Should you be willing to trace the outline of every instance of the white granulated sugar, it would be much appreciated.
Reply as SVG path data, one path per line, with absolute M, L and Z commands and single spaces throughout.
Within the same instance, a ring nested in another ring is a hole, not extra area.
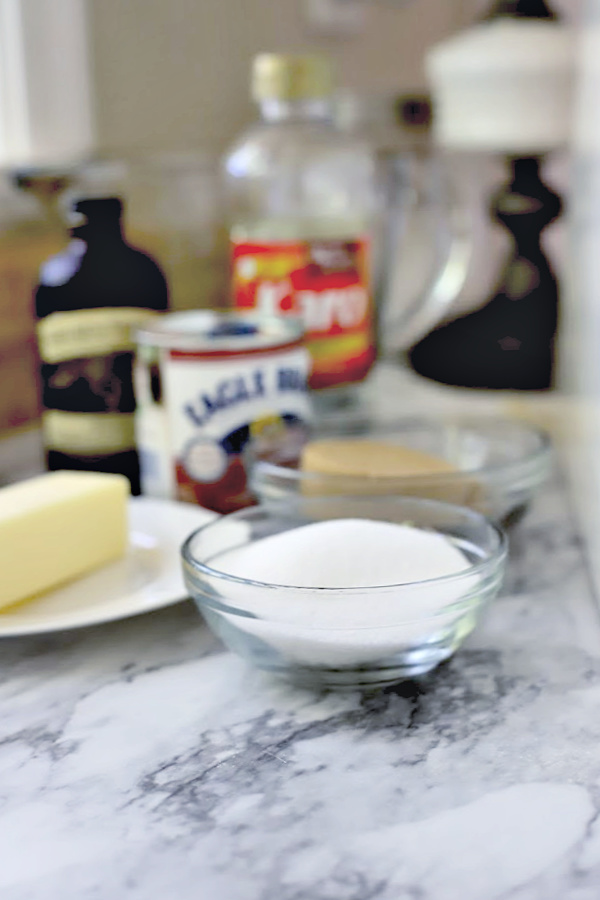
M 465 570 L 469 566 L 465 556 L 443 535 L 406 525 L 362 519 L 340 519 L 317 522 L 271 536 L 220 556 L 216 567 L 222 571 L 242 578 L 274 584 L 310 588 L 357 588 L 411 583 L 449 575 Z
M 313 666 L 361 666 L 392 655 L 407 646 L 422 643 L 453 624 L 457 613 L 444 609 L 479 587 L 479 577 L 471 574 L 458 582 L 422 582 L 466 571 L 471 565 L 461 550 L 444 535 L 406 525 L 359 519 L 341 519 L 318 522 L 272 536 L 218 555 L 210 564 L 216 569 L 239 578 L 286 587 L 274 588 L 229 585 L 226 598 L 257 618 L 223 615 L 231 624 L 265 641 L 294 663 Z

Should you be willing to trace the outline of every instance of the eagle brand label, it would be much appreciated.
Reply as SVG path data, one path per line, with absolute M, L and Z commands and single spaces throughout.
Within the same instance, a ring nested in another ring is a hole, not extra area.
M 136 430 L 141 461 L 144 493 L 198 503 L 223 514 L 251 503 L 247 485 L 246 467 L 249 450 L 261 455 L 273 448 L 301 446 L 309 416 L 309 402 L 307 392 L 308 354 L 302 346 L 278 350 L 219 356 L 173 350 L 140 348 L 136 380 L 138 403 Z

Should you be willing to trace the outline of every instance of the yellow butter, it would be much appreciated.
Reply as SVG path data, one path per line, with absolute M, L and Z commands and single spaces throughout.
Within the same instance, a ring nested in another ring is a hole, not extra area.
M 60 471 L 41 476 L 0 489 L 0 607 L 5 607 L 52 589 L 82 576 L 124 555 L 127 545 L 127 500 L 129 493 L 129 481 L 121 475 Z

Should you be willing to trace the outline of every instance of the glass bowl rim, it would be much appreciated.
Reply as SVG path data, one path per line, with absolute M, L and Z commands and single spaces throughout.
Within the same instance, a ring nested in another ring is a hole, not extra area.
M 500 476 L 516 481 L 518 476 L 528 475 L 531 470 L 549 462 L 554 451 L 550 434 L 542 428 L 510 417 L 489 415 L 484 417 L 460 417 L 437 420 L 424 417 L 409 417 L 396 421 L 371 422 L 370 426 L 383 432 L 392 430 L 403 422 L 420 426 L 456 427 L 478 431 L 486 422 L 500 426 L 504 423 L 520 429 L 521 433 L 537 439 L 538 447 L 514 460 L 444 473 L 398 476 L 356 475 L 344 473 L 325 473 L 304 471 L 264 459 L 256 459 L 252 461 L 250 477 L 255 487 L 260 486 L 263 479 L 276 479 L 293 484 L 306 483 L 317 484 L 325 480 L 334 484 L 346 484 L 359 483 L 386 486 L 442 485 L 459 482 L 474 477 L 486 478 Z M 333 433 L 322 436 L 327 439 L 369 440 L 369 433 L 357 434 Z M 315 439 L 320 439 L 318 432 Z
M 254 580 L 228 574 L 197 560 L 192 553 L 192 545 L 199 536 L 209 529 L 219 527 L 225 521 L 233 518 L 242 519 L 258 510 L 275 513 L 278 508 L 289 510 L 289 505 L 284 501 L 274 501 L 240 510 L 204 524 L 189 535 L 181 547 L 181 554 L 185 566 L 193 572 L 227 583 L 264 590 L 286 590 L 298 596 L 305 594 L 356 596 L 369 592 L 375 592 L 381 596 L 386 592 L 406 590 L 443 584 L 452 584 L 497 570 L 505 562 L 508 551 L 508 540 L 503 529 L 481 513 L 466 507 L 430 499 L 398 496 L 376 498 L 387 505 L 392 504 L 408 503 L 422 508 L 457 513 L 464 517 L 475 519 L 493 535 L 496 545 L 487 558 L 458 572 L 433 578 L 395 584 L 354 587 L 307 587 Z M 312 503 L 329 502 L 333 500 L 355 500 L 359 502 L 372 502 L 375 498 L 362 495 L 338 495 L 334 496 L 306 498 Z M 444 534 L 433 527 L 435 533 Z

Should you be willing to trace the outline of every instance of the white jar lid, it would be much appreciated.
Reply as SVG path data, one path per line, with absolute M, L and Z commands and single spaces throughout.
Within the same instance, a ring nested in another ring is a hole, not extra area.
M 518 154 L 533 152 L 538 153 L 566 143 L 571 132 L 572 96 L 575 65 L 575 38 L 573 30 L 553 21 L 526 19 L 499 19 L 477 25 L 433 47 L 426 60 L 435 106 L 434 136 L 441 145 L 458 149 L 479 149 Z

